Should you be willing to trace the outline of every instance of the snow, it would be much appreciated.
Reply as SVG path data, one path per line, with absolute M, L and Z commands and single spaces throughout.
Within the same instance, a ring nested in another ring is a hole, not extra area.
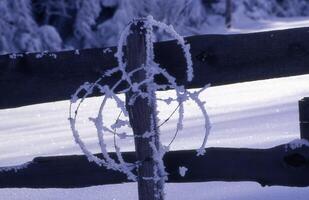
M 184 167 L 185 166 L 180 166 L 179 169 L 179 173 L 183 178 L 185 176 L 187 171 L 188 171 L 188 168 Z
M 239 33 L 246 32 L 248 33 L 265 31 L 278 30 L 282 30 L 292 28 L 296 28 L 305 27 L 309 26 L 309 18 L 307 17 L 303 17 L 283 18 L 274 17 L 272 18 L 264 19 L 256 21 L 257 20 L 248 19 L 244 20 L 241 18 L 237 18 L 235 22 L 234 21 L 234 26 L 228 31 L 221 30 L 223 31 L 221 32 L 232 33 Z M 215 33 L 213 30 L 213 34 L 221 31 L 217 29 Z
M 235 84 L 210 88 L 201 96 L 207 100 L 207 105 L 213 128 L 206 146 L 266 148 L 289 142 L 299 137 L 297 101 L 303 97 L 309 95 L 309 75 Z M 5 110 L 0 110 L 0 122 L 6 121 L 8 123 L 0 123 L 0 160 L 1 166 L 13 165 L 31 160 L 35 156 L 81 153 L 72 139 L 67 120 L 69 101 L 50 103 Z M 309 194 L 308 188 L 279 187 L 269 187 L 263 188 L 255 183 L 244 182 L 238 183 L 209 182 L 206 183 L 166 184 L 167 199 L 220 199 L 268 199 L 272 200 L 279 199 L 291 199 L 306 200 Z M 86 199 L 137 199 L 136 183 L 109 185 L 77 189 L 0 189 L 1 199 L 27 199 L 31 200 L 42 199 Z M 195 110 L 194 104 L 189 103 L 185 105 L 187 111 L 183 129 L 171 147 L 172 150 L 179 149 L 193 149 L 202 139 L 203 119 Z M 91 127 L 84 125 L 82 136 L 91 150 L 99 152 L 99 148 L 96 142 L 96 135 L 90 133 Z M 172 120 L 161 128 L 163 143 L 167 144 L 172 137 L 176 120 Z M 84 107 L 84 115 L 96 110 L 97 98 L 90 98 Z M 166 116 L 173 110 L 172 105 L 165 106 L 159 103 L 160 114 Z M 115 107 L 111 106 L 106 109 L 112 124 L 117 117 L 114 111 Z M 133 150 L 133 143 L 122 143 L 122 150 Z M 173 92 L 159 92 L 158 96 L 164 96 Z M 112 144 L 112 137 L 106 139 Z
M 294 149 L 300 148 L 304 146 L 305 146 L 309 147 L 309 143 L 308 140 L 302 139 L 296 139 L 292 141 L 288 144 L 288 146 L 289 148 Z
M 167 200 L 177 199 L 178 200 L 203 200 L 207 199 L 214 200 L 290 200 L 307 200 L 308 196 L 308 188 L 299 188 L 277 187 L 278 186 L 262 188 L 258 184 L 249 182 L 233 183 L 212 182 L 210 183 L 194 183 L 170 184 L 166 184 Z M 68 199 L 77 200 L 83 200 L 87 199 L 92 200 L 137 200 L 137 186 L 134 182 L 128 184 L 99 186 L 77 189 L 24 189 L 26 188 L 18 189 L 1 189 L 1 199 L 14 200 L 64 200 Z
M 117 43 L 120 33 L 127 24 L 129 20 L 137 16 L 142 16 L 153 15 L 156 20 L 162 21 L 168 24 L 172 24 L 177 32 L 187 36 L 200 34 L 230 32 L 238 32 L 243 30 L 252 31 L 246 24 L 255 24 L 256 28 L 271 29 L 273 19 L 269 20 L 271 17 L 301 17 L 308 16 L 309 10 L 309 5 L 307 0 L 242 0 L 232 1 L 233 5 L 232 12 L 232 30 L 226 30 L 224 17 L 225 9 L 225 0 L 208 1 L 204 0 L 179 0 L 175 1 L 165 0 L 130 0 L 93 0 L 89 1 L 77 0 L 40 1 L 22 0 L 2 0 L 0 3 L 0 13 L 2 14 L 0 18 L 0 54 L 13 53 L 48 51 L 53 51 L 73 49 L 96 48 L 113 46 Z M 159 33 L 155 36 L 160 40 L 168 38 L 165 33 Z M 301 26 L 296 21 L 294 25 Z M 280 20 L 286 21 L 282 18 L 275 19 Z M 262 22 L 256 23 L 256 19 Z
M 284 78 L 242 83 L 209 88 L 201 94 L 201 99 L 207 101 L 207 107 L 212 125 L 212 130 L 209 136 L 206 146 L 230 147 L 266 148 L 299 139 L 298 114 L 297 101 L 304 97 L 309 95 L 309 75 L 304 75 Z M 82 154 L 80 150 L 74 143 L 67 119 L 68 115 L 69 101 L 56 102 L 29 106 L 13 109 L 0 110 L 0 166 L 16 165 L 27 162 L 37 156 L 73 154 Z M 182 200 L 189 199 L 200 200 L 204 199 L 217 200 L 227 199 L 232 200 L 278 200 L 307 200 L 309 195 L 308 187 L 302 188 L 276 186 L 268 187 L 262 187 L 256 183 L 250 182 L 207 182 L 205 183 L 172 183 L 166 184 L 167 200 Z M 76 200 L 83 199 L 118 200 L 137 199 L 137 183 L 122 184 L 99 186 L 76 189 L 28 189 L 24 188 L 16 189 L 12 188 L 0 189 L 1 199 L 10 200 L 71 199 Z M 184 149 L 194 149 L 203 139 L 203 118 L 197 111 L 198 107 L 193 103 L 185 103 L 185 117 L 183 129 L 171 146 L 171 150 Z M 304 26 L 309 24 L 309 18 L 290 18 L 284 20 L 272 19 L 257 22 L 253 25 L 239 23 L 231 30 L 235 32 L 250 32 L 273 29 L 283 29 L 291 27 Z M 88 99 L 81 107 L 81 114 L 84 118 L 84 123 L 80 126 L 81 134 L 88 148 L 93 152 L 99 152 L 99 147 L 95 130 L 88 123 L 88 117 L 96 111 L 100 103 L 97 97 Z M 177 120 L 173 118 L 161 128 L 160 126 L 163 144 L 168 144 L 173 137 Z M 177 106 L 173 102 L 169 105 L 158 101 L 160 119 L 165 119 Z M 118 114 L 116 105 L 111 103 L 106 106 L 107 117 L 112 125 Z M 118 141 L 123 151 L 133 150 L 133 141 L 127 142 Z M 157 93 L 158 98 L 176 94 L 171 91 Z M 106 137 L 108 148 L 112 151 L 113 137 Z

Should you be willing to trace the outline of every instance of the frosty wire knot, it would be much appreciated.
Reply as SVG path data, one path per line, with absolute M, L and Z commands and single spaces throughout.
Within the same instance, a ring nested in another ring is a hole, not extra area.
M 128 163 L 123 159 L 120 148 L 117 144 L 117 139 L 125 139 L 128 137 L 139 137 L 141 136 L 128 132 L 118 133 L 116 130 L 122 127 L 127 127 L 131 129 L 129 119 L 128 106 L 132 106 L 138 98 L 145 99 L 150 103 L 154 103 L 156 108 L 156 101 L 161 101 L 167 104 L 174 102 L 178 105 L 171 115 L 160 124 L 152 124 L 150 131 L 141 134 L 142 138 L 150 138 L 149 144 L 152 150 L 152 158 L 155 162 L 153 177 L 142 177 L 146 179 L 151 178 L 156 181 L 162 178 L 167 179 L 167 175 L 162 158 L 173 142 L 177 135 L 178 131 L 183 128 L 184 110 L 184 102 L 191 100 L 197 105 L 204 118 L 204 127 L 205 129 L 203 142 L 198 149 L 198 155 L 203 155 L 210 128 L 210 122 L 205 107 L 204 102 L 199 99 L 199 94 L 206 89 L 208 85 L 198 91 L 192 92 L 186 90 L 184 86 L 177 84 L 176 80 L 164 67 L 154 61 L 154 28 L 165 32 L 175 39 L 182 50 L 186 63 L 186 76 L 188 82 L 193 80 L 193 65 L 190 50 L 190 46 L 174 29 L 171 25 L 167 25 L 161 22 L 154 20 L 152 16 L 145 17 L 147 18 L 133 20 L 122 32 L 119 39 L 115 56 L 118 62 L 118 66 L 107 71 L 96 81 L 92 83 L 87 82 L 76 90 L 71 99 L 69 120 L 74 139 L 88 159 L 88 160 L 105 167 L 125 173 L 129 179 L 135 181 L 137 180 L 136 172 L 141 162 L 132 163 Z M 99 158 L 92 153 L 81 138 L 76 125 L 78 121 L 80 107 L 86 98 L 91 95 L 95 91 L 99 91 L 103 96 L 97 115 L 93 117 L 89 117 L 89 121 L 94 125 L 103 157 Z M 142 23 L 139 32 L 145 36 L 146 52 L 145 63 L 132 70 L 128 71 L 128 64 L 124 56 L 124 47 L 128 38 L 132 32 L 132 26 L 136 26 L 138 23 Z M 175 134 L 171 142 L 165 147 L 161 143 L 157 144 L 155 141 L 156 134 L 159 134 L 159 128 L 171 118 L 176 112 L 178 110 L 178 117 Z M 115 123 L 109 126 L 106 125 L 104 115 L 104 109 L 109 100 L 114 101 L 119 111 L 119 115 Z M 105 138 L 108 133 L 114 136 L 114 148 L 118 159 L 114 159 L 109 156 Z M 156 90 L 165 90 L 172 89 L 176 92 L 176 97 L 157 98 L 155 94 Z M 111 78 L 116 73 L 121 74 L 121 78 L 116 81 L 114 85 L 104 85 L 103 81 L 107 78 Z M 132 93 L 126 101 L 120 98 L 116 93 Z M 162 77 L 166 80 L 166 84 L 157 84 L 154 78 L 158 76 Z M 145 77 L 141 80 L 135 80 L 135 75 L 141 73 Z M 157 113 L 154 113 L 154 120 L 159 121 Z M 126 84 L 126 86 L 119 91 L 120 85 Z

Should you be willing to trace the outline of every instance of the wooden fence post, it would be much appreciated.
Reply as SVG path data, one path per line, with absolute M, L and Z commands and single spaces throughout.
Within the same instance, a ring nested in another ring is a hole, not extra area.
M 148 98 L 137 97 L 133 105 L 129 105 L 129 101 L 132 96 L 135 95 L 132 91 L 126 92 L 126 104 L 129 115 L 129 120 L 135 136 L 135 145 L 137 162 L 140 163 L 138 170 L 138 190 L 139 200 L 163 200 L 163 181 L 156 181 L 153 179 L 154 175 L 154 167 L 156 164 L 152 157 L 153 151 L 150 145 L 151 140 L 155 138 L 155 143 L 158 147 L 159 141 L 157 126 L 155 105 L 155 100 L 151 98 L 150 103 Z M 127 65 L 126 70 L 129 72 L 141 66 L 146 63 L 146 30 L 144 27 L 144 20 L 138 20 L 133 22 L 131 26 L 130 33 L 127 39 Z M 146 74 L 145 70 L 140 70 L 131 77 L 132 83 L 138 83 L 142 81 L 146 78 Z M 149 137 L 141 137 L 145 133 L 151 131 L 152 127 L 154 127 L 156 135 Z M 142 92 L 149 92 L 146 85 L 142 85 Z M 154 97 L 154 92 L 152 95 Z
M 307 139 L 309 142 L 309 97 L 305 97 L 299 101 L 299 112 L 300 130 L 300 135 L 302 139 Z

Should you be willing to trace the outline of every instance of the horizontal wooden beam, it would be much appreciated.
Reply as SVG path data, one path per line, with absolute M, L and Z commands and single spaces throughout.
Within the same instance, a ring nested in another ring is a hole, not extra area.
M 154 50 L 156 62 L 160 63 L 169 72 L 176 77 L 179 83 L 183 84 L 188 88 L 199 88 L 209 83 L 214 86 L 241 82 L 297 75 L 305 74 L 309 74 L 309 28 L 299 28 L 294 29 L 247 34 L 225 35 L 206 35 L 187 37 L 186 39 L 191 46 L 191 50 L 194 67 L 194 78 L 192 82 L 188 83 L 185 78 L 185 62 L 181 50 L 175 41 L 160 42 L 155 44 Z M 116 48 L 92 49 L 51 53 L 27 54 L 8 55 L 0 56 L 0 86 L 1 90 L 0 109 L 16 107 L 40 103 L 69 99 L 71 94 L 82 84 L 87 81 L 92 82 L 102 75 L 103 72 L 117 65 L 114 55 Z M 114 77 L 106 81 L 106 84 L 112 85 L 118 77 Z M 165 81 L 162 79 L 158 78 L 159 83 Z
M 259 183 L 263 186 L 268 185 L 296 186 L 301 187 L 309 186 L 309 147 L 304 146 L 296 149 L 291 149 L 286 145 L 281 145 L 270 149 L 220 148 L 207 148 L 204 156 L 196 157 L 196 151 L 192 150 L 174 151 L 166 153 L 164 160 L 169 177 L 168 182 L 195 182 L 218 181 L 254 181 Z M 85 157 L 80 155 L 75 155 L 71 156 L 47 157 L 35 158 L 28 167 L 20 170 L 16 172 L 12 171 L 0 172 L 0 188 L 18 188 L 22 187 L 35 188 L 69 188 L 84 187 L 98 185 L 122 183 L 127 182 L 126 176 L 121 173 L 100 167 L 93 163 L 89 163 Z M 135 162 L 135 153 L 128 152 L 123 154 L 126 161 L 131 162 Z M 180 176 L 179 171 L 180 165 L 189 169 L 184 177 Z M 111 153 L 112 158 L 116 155 Z

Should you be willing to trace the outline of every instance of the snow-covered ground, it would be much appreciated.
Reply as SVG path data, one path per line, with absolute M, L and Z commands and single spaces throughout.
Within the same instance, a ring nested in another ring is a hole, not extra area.
M 238 147 L 266 148 L 288 142 L 299 137 L 297 101 L 303 97 L 309 96 L 309 75 L 242 83 L 210 88 L 201 95 L 207 102 L 207 107 L 213 127 L 208 142 L 207 146 Z M 28 161 L 37 156 L 81 153 L 77 146 L 73 141 L 69 126 L 68 119 L 69 101 L 58 102 L 36 105 L 14 109 L 0 110 L 0 166 L 19 164 Z M 233 200 L 278 200 L 307 200 L 309 195 L 309 188 L 277 187 L 268 187 L 264 188 L 255 183 L 245 182 L 238 183 L 209 182 L 207 183 L 166 184 L 167 200 L 203 199 L 216 200 L 228 199 Z M 30 200 L 49 199 L 53 200 L 70 199 L 83 199 L 118 200 L 137 199 L 137 188 L 135 183 L 99 186 L 77 189 L 0 189 L 0 199 L 7 200 Z M 188 103 L 185 108 L 185 126 L 173 144 L 171 149 L 187 149 L 198 148 L 202 141 L 202 125 L 203 119 L 194 104 Z M 242 23 L 237 23 L 231 32 L 248 32 L 275 29 L 281 29 L 309 25 L 309 18 L 291 18 L 283 20 L 273 20 L 257 22 L 252 26 L 246 26 Z M 91 98 L 83 105 L 81 115 L 85 117 L 80 120 L 82 137 L 86 142 L 88 147 L 94 151 L 98 151 L 97 139 L 92 127 L 88 123 L 87 117 L 92 116 L 95 112 L 100 98 Z M 166 125 L 161 128 L 163 143 L 168 144 L 174 134 L 175 119 L 171 119 Z M 112 123 L 119 113 L 115 111 L 115 106 L 111 104 L 105 112 Z M 167 107 L 159 104 L 160 113 L 162 120 L 174 110 L 172 106 Z M 133 141 L 121 142 L 122 150 L 133 150 Z M 173 95 L 172 91 L 158 93 L 160 95 Z M 111 135 L 108 139 L 111 145 L 113 139 Z
M 248 18 L 242 21 L 239 21 L 235 22 L 235 26 L 230 30 L 233 32 L 257 32 L 261 31 L 279 30 L 293 28 L 305 27 L 309 26 L 309 18 L 307 17 L 294 17 L 292 18 L 279 18 L 267 19 L 256 21 L 252 21 Z M 236 18 L 239 20 L 242 18 Z
M 301 98 L 309 95 L 309 75 L 285 78 L 243 83 L 210 88 L 204 92 L 202 98 L 207 100 L 207 106 L 212 121 L 213 127 L 207 146 L 248 147 L 260 148 L 269 147 L 290 141 L 299 137 L 297 101 Z M 81 153 L 72 140 L 67 120 L 68 110 L 68 102 L 58 102 L 0 111 L 0 153 L 0 161 L 1 165 L 15 164 L 29 160 L 36 156 L 62 154 Z M 309 192 L 308 188 L 270 187 L 263 188 L 255 183 L 229 183 L 211 182 L 209 183 L 167 184 L 167 199 L 275 199 L 307 199 Z M 136 199 L 136 187 L 134 183 L 126 184 L 101 186 L 78 189 L 0 189 L 1 199 L 120 199 Z M 188 103 L 186 107 L 186 114 L 187 118 L 184 131 L 180 132 L 174 144 L 173 149 L 182 149 L 197 148 L 202 138 L 202 120 L 199 113 L 195 112 L 196 108 Z M 87 126 L 82 133 L 91 149 L 97 149 L 95 133 L 85 132 L 91 128 Z M 162 128 L 162 139 L 166 144 L 172 136 L 173 121 Z M 88 113 L 94 112 L 98 98 L 92 98 L 86 106 Z M 114 119 L 114 108 L 111 107 L 105 112 Z M 132 144 L 122 145 L 125 150 L 132 149 Z M 167 116 L 170 112 L 165 108 L 162 114 Z M 165 92 L 159 95 L 168 95 L 172 92 Z
M 228 29 L 227 29 L 223 26 L 216 26 L 216 24 L 222 24 L 222 18 L 213 17 L 213 20 L 210 20 L 211 28 L 205 30 L 205 33 L 210 34 L 229 34 L 248 33 L 266 31 L 276 30 L 280 30 L 292 28 L 306 27 L 309 26 L 309 18 L 307 17 L 301 17 L 283 18 L 275 17 L 271 18 L 267 18 L 258 20 L 254 20 L 244 16 L 242 18 L 241 13 L 238 13 L 237 17 L 235 17 L 232 23 L 232 28 Z

